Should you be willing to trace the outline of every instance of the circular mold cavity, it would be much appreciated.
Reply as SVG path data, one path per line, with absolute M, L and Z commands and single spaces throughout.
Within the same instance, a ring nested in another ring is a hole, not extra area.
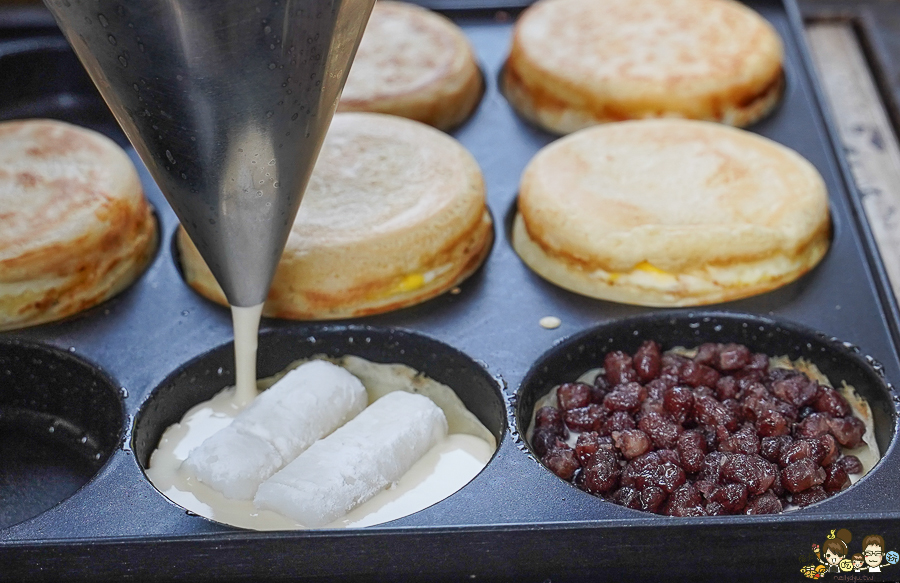
M 537 460 L 541 459 L 530 440 L 526 438 L 536 405 L 557 385 L 575 381 L 590 370 L 603 367 L 605 354 L 612 351 L 623 351 L 632 356 L 645 340 L 656 340 L 663 352 L 675 347 L 694 348 L 706 342 L 743 344 L 752 351 L 770 356 L 786 356 L 793 361 L 801 358 L 813 363 L 837 389 L 844 383 L 853 387 L 857 393 L 869 406 L 875 441 L 882 459 L 896 433 L 897 411 L 892 398 L 893 387 L 886 381 L 880 365 L 853 346 L 804 327 L 757 316 L 713 311 L 662 312 L 614 321 L 579 333 L 561 342 L 541 356 L 527 373 L 518 390 L 514 424 L 515 429 L 527 444 L 527 449 Z M 876 471 L 880 461 L 874 461 L 868 473 Z
M 359 326 L 329 326 L 264 331 L 259 338 L 257 378 L 263 379 L 281 372 L 297 360 L 320 356 L 332 359 L 353 356 L 378 364 L 401 364 L 414 369 L 426 377 L 450 387 L 468 411 L 474 415 L 489 435 L 483 435 L 494 442 L 489 457 L 493 456 L 508 427 L 505 401 L 498 382 L 479 364 L 463 353 L 439 341 L 407 331 Z M 224 388 L 234 384 L 234 366 L 233 343 L 228 343 L 197 357 L 174 372 L 154 390 L 137 415 L 133 429 L 132 448 L 143 471 L 147 473 L 154 452 L 167 428 L 182 420 L 191 408 L 211 399 Z M 210 519 L 221 523 L 250 528 L 269 529 L 295 528 L 282 523 L 267 525 L 246 522 L 242 517 L 236 522 L 229 520 L 231 509 Z M 378 524 L 365 519 L 357 525 Z M 210 516 L 187 507 L 188 512 Z M 219 500 L 216 492 L 212 500 Z
M 0 477 L 0 530 L 38 515 L 62 502 L 92 480 L 117 448 L 122 438 L 124 411 L 120 393 L 107 377 L 91 365 L 63 351 L 14 339 L 1 339 L 0 344 Z

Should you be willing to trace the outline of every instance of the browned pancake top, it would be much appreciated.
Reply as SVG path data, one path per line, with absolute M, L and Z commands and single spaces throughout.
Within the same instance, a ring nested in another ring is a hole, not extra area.
M 829 217 L 827 195 L 822 179 L 813 166 L 794 151 L 750 132 L 708 122 L 681 120 L 646 120 L 603 125 L 581 131 L 557 141 L 537 154 L 523 174 L 518 205 L 531 237 L 548 249 L 612 271 L 628 271 L 644 261 L 672 273 L 710 263 L 724 264 L 800 252 L 812 240 L 828 232 Z
M 541 0 L 523 13 L 516 26 L 506 73 L 508 80 L 526 91 L 538 115 L 558 116 L 557 111 L 574 110 L 604 121 L 673 115 L 681 117 L 727 121 L 734 115 L 739 122 L 744 114 L 735 113 L 761 99 L 779 94 L 782 72 L 783 44 L 772 26 L 758 14 L 734 0 Z M 572 124 L 559 121 L 561 127 Z
M 146 221 L 148 213 L 136 173 L 126 154 L 110 140 L 96 133 L 49 119 L 0 123 L 0 265 L 7 269 L 1 280 L 10 281 L 26 277 L 24 273 L 51 271 L 67 258 L 95 251 L 96 240 L 131 229 L 136 220 Z M 56 249 L 51 255 L 41 257 L 48 248 Z
M 415 5 L 382 0 L 375 5 L 345 86 L 341 100 L 343 105 L 356 106 L 380 99 L 410 94 L 440 82 L 458 72 L 472 57 L 466 38 L 452 22 L 442 16 Z

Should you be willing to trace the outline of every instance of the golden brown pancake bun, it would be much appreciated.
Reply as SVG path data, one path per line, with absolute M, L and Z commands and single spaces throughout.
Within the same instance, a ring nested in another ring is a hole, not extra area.
M 424 124 L 395 116 L 367 113 L 338 113 L 333 119 L 269 292 L 262 314 L 272 317 L 312 320 L 362 316 L 401 308 L 427 300 L 459 284 L 480 265 L 488 253 L 493 235 L 492 222 L 485 205 L 484 185 L 480 169 L 471 154 L 453 138 Z M 184 231 L 179 229 L 178 240 L 185 279 L 201 294 L 225 306 L 226 298 Z
M 827 192 L 822 178 L 811 164 L 794 151 L 756 134 L 714 123 L 688 120 L 644 120 L 594 126 L 561 139 L 540 150 L 522 175 L 512 242 L 520 257 L 538 274 L 562 287 L 589 296 L 623 303 L 652 306 L 689 306 L 728 301 L 768 291 L 796 279 L 816 265 L 826 252 L 831 238 Z
M 392 114 L 416 120 L 444 130 L 451 129 L 466 120 L 477 105 L 483 92 L 483 80 L 473 52 L 463 32 L 448 18 L 421 7 L 401 2 L 379 0 L 375 5 L 350 72 L 337 111 L 364 111 Z
M 93 131 L 56 121 L 36 120 L 0 122 L 0 330 L 19 328 L 60 319 L 98 304 L 126 287 L 143 272 L 155 249 L 157 237 L 156 220 L 144 196 L 137 172 L 127 154 L 111 140 Z
M 541 0 L 525 11 L 516 23 L 510 54 L 503 73 L 502 86 L 507 99 L 523 117 L 554 133 L 565 134 L 602 122 L 661 117 L 673 117 L 714 121 L 742 127 L 753 123 L 774 108 L 783 92 L 783 45 L 774 28 L 756 12 L 733 0 Z

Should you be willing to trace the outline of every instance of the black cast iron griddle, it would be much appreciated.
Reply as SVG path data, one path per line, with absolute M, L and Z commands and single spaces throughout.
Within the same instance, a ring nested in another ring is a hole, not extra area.
M 377 361 L 407 363 L 452 386 L 501 442 L 487 469 L 459 492 L 426 510 L 384 525 L 352 530 L 261 533 L 228 527 L 191 514 L 168 501 L 146 479 L 142 470 L 161 431 L 191 406 L 233 381 L 230 314 L 192 292 L 180 278 L 172 242 L 177 220 L 140 163 L 144 186 L 161 222 L 161 244 L 150 267 L 136 283 L 114 299 L 65 321 L 0 335 L 0 580 L 201 580 L 330 578 L 558 581 L 689 578 L 698 580 L 797 579 L 813 542 L 822 542 L 831 528 L 848 528 L 857 536 L 882 534 L 890 548 L 900 548 L 900 454 L 896 449 L 897 397 L 881 380 L 898 384 L 900 369 L 896 348 L 898 313 L 839 152 L 804 50 L 799 14 L 792 1 L 758 0 L 748 3 L 773 23 L 785 41 L 787 92 L 774 114 L 749 129 L 796 149 L 820 170 L 828 186 L 834 229 L 832 248 L 819 266 L 798 281 L 770 293 L 705 309 L 664 311 L 593 300 L 564 291 L 532 274 L 513 253 L 508 237 L 520 173 L 536 151 L 555 138 L 521 121 L 498 91 L 496 80 L 507 51 L 515 11 L 479 10 L 468 4 L 448 13 L 462 27 L 475 47 L 487 81 L 487 90 L 474 116 L 453 133 L 475 156 L 484 171 L 497 240 L 485 265 L 454 293 L 394 313 L 343 322 L 311 323 L 263 320 L 259 374 L 271 374 L 294 359 L 317 352 L 358 354 Z M 676 519 L 640 513 L 603 502 L 558 479 L 537 462 L 519 436 L 532 402 L 554 383 L 575 378 L 613 338 L 632 343 L 636 331 L 660 335 L 666 341 L 743 340 L 759 350 L 768 348 L 827 361 L 824 367 L 857 379 L 875 411 L 879 446 L 887 452 L 875 470 L 848 491 L 800 511 L 773 516 Z M 17 39 L 13 22 L 0 41 L 0 119 L 51 116 L 102 131 L 127 148 L 127 143 L 63 39 L 38 26 L 25 27 Z M 562 319 L 559 329 L 543 330 L 537 321 L 548 314 Z

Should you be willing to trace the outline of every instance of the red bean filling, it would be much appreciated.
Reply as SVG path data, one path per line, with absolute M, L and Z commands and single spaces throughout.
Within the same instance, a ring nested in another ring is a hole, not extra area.
M 537 411 L 531 446 L 546 466 L 558 476 L 595 495 L 630 508 L 674 516 L 779 513 L 789 503 L 806 507 L 850 486 L 849 474 L 863 471 L 858 457 L 842 455 L 840 447 L 853 448 L 861 445 L 865 427 L 838 391 L 819 384 L 800 371 L 769 367 L 769 358 L 738 344 L 702 344 L 693 358 L 662 352 L 656 342 L 645 341 L 633 356 L 618 350 L 605 355 L 602 373 L 592 385 L 566 382 L 556 389 L 560 408 L 544 407 Z M 579 433 L 574 449 L 566 443 L 570 431 Z

